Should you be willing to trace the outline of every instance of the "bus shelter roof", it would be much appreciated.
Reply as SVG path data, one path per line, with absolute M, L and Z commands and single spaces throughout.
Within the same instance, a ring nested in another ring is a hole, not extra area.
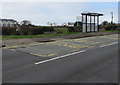
M 103 14 L 98 13 L 94 13 L 86 12 L 88 13 L 84 12 L 80 14 L 84 15 L 93 16 L 103 16 Z

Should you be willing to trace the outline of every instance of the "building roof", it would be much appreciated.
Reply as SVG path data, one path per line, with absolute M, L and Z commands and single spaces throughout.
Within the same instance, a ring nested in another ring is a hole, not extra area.
M 7 21 L 18 22 L 16 20 L 12 19 L 1 19 L 1 21 Z

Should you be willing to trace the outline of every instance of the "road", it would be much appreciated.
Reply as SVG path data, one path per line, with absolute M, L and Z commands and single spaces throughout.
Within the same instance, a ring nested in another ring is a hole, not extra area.
M 118 36 L 119 35 L 115 34 L 113 35 L 101 36 L 85 38 L 77 39 L 73 39 L 61 41 L 45 43 L 34 45 L 20 46 L 14 47 L 10 47 L 3 49 L 3 83 L 117 83 L 118 81 Z

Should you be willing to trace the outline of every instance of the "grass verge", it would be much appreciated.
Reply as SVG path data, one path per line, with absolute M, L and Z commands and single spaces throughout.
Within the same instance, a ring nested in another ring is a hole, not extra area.
M 102 30 L 99 32 L 120 32 L 120 30 Z
M 62 33 L 56 33 L 47 34 L 33 35 L 12 35 L 2 36 L 3 41 L 4 40 L 11 39 L 20 39 L 24 38 L 22 39 L 27 38 L 32 38 L 43 37 L 47 37 L 60 36 L 65 35 L 78 34 L 83 34 L 80 32 L 67 32 L 65 29 L 64 32 L 63 29 L 58 30 L 56 31 L 59 32 L 60 31 L 61 32 L 61 30 L 63 31 Z M 119 31 L 117 30 L 110 30 L 108 31 L 104 30 L 100 30 L 100 32 L 120 32 L 120 29 Z
M 75 33 L 67 32 L 69 33 L 64 33 L 54 34 L 56 33 L 50 34 L 46 34 L 34 35 L 11 35 L 3 36 L 1 37 L 5 39 L 6 38 L 12 39 L 16 39 L 27 38 L 33 38 L 42 37 L 46 37 L 59 36 L 65 35 L 78 34 L 82 34 L 79 32 L 73 32 Z

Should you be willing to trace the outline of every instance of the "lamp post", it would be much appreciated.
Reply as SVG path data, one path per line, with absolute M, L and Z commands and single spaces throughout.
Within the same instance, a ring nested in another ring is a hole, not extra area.
M 77 16 L 76 18 L 77 24 L 78 27 L 78 22 L 81 18 L 81 16 Z
M 113 12 L 111 12 L 111 24 L 113 24 Z

